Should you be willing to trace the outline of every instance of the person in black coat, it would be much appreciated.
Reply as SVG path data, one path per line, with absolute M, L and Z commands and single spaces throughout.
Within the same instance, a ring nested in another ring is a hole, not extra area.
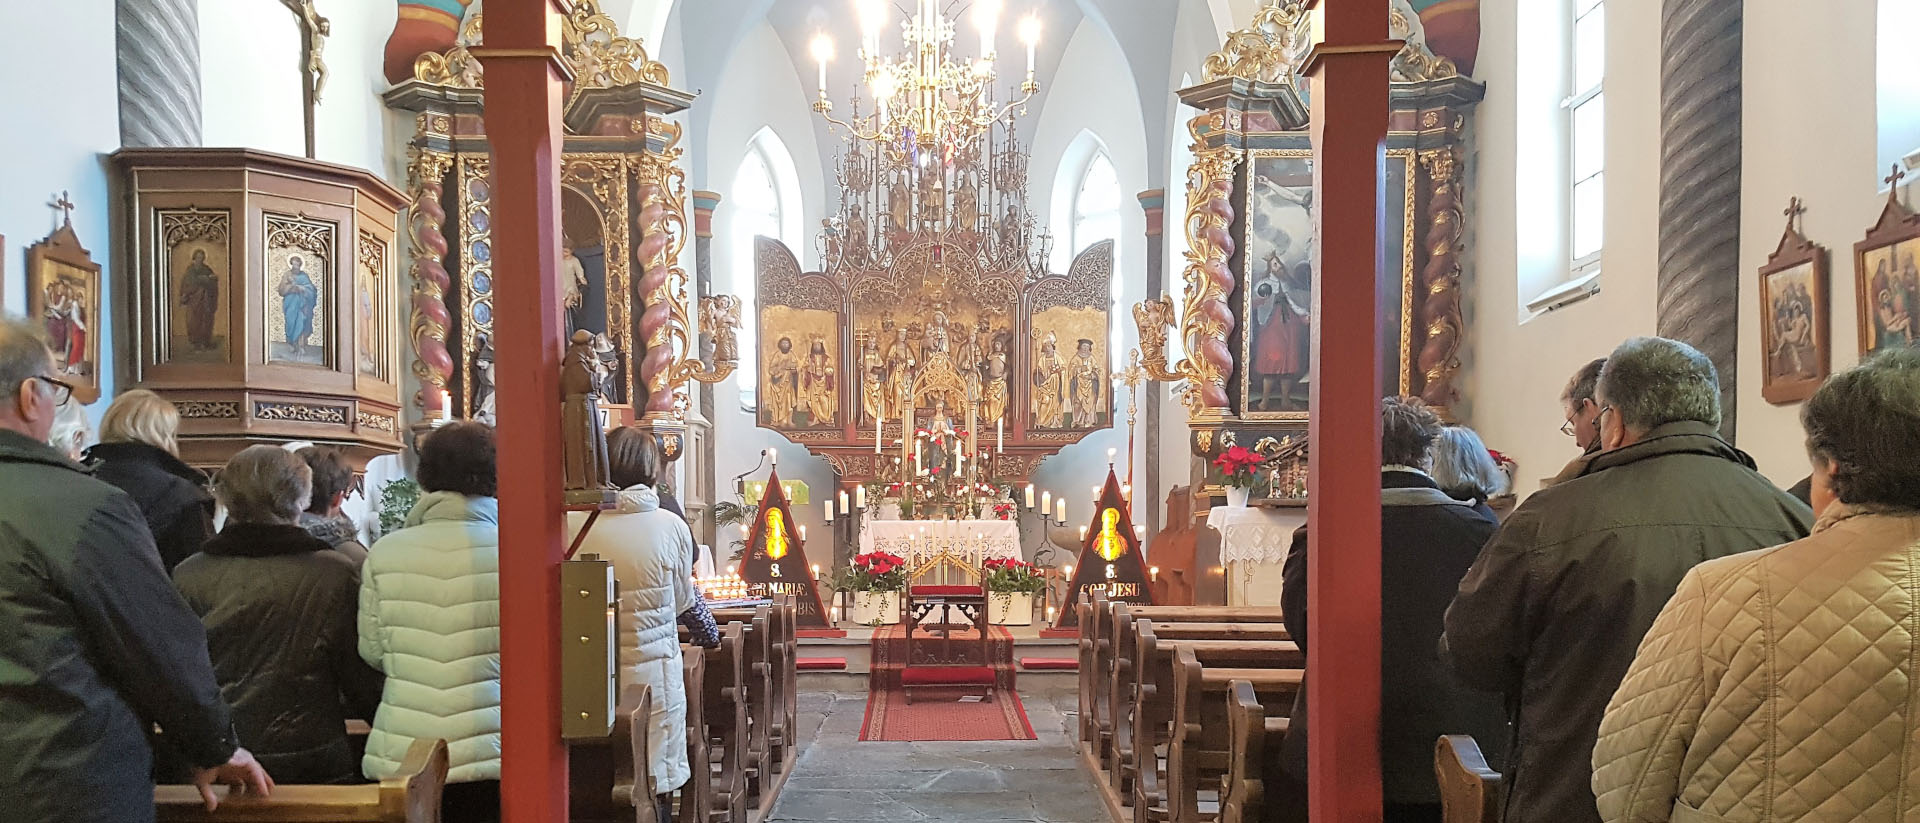
M 11 823 L 69 823 L 76 821 L 147 823 L 155 818 L 148 731 L 158 725 L 170 747 L 194 768 L 193 777 L 212 807 L 214 783 L 241 784 L 256 792 L 271 791 L 272 781 L 237 740 L 209 663 L 204 632 L 167 579 L 140 513 L 126 493 L 88 476 L 84 469 L 47 445 L 56 408 L 72 391 L 55 376 L 51 354 L 27 322 L 0 318 L 0 627 L 0 804 L 0 817 Z
M 87 451 L 86 460 L 96 477 L 126 491 L 140 509 L 169 574 L 182 560 L 198 551 L 213 534 L 214 501 L 206 488 L 206 475 L 181 461 L 177 455 L 178 413 L 172 403 L 148 390 L 131 390 L 118 396 L 101 418 L 101 442 Z
M 297 523 L 312 491 L 311 469 L 303 457 L 274 446 L 258 445 L 242 450 L 222 469 L 216 491 L 229 516 L 222 531 L 174 571 L 175 584 L 205 627 L 209 653 L 224 697 L 233 709 L 235 729 L 248 741 L 260 762 L 282 781 L 305 784 L 360 782 L 360 768 L 344 729 L 347 718 L 371 720 L 382 696 L 384 677 L 360 659 L 357 645 L 358 563 Z
M 1443 427 L 1436 415 L 1416 398 L 1389 397 L 1382 402 L 1382 506 L 1381 751 L 1385 822 L 1440 821 L 1439 793 L 1433 766 L 1435 740 L 1445 734 L 1473 734 L 1496 767 L 1502 762 L 1500 744 L 1508 738 L 1505 710 L 1499 695 L 1472 691 L 1458 682 L 1437 655 L 1444 614 L 1466 572 L 1497 526 L 1493 517 L 1470 502 L 1452 498 L 1428 475 L 1429 452 Z M 1282 609 L 1287 629 L 1304 651 L 1308 642 L 1308 566 L 1306 529 L 1297 530 L 1283 569 Z M 1308 696 L 1304 689 L 1296 696 L 1289 733 L 1282 743 L 1281 762 L 1296 801 L 1304 798 Z

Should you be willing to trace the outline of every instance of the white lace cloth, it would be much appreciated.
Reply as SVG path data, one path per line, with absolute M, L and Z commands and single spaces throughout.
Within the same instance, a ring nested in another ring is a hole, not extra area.
M 1304 510 L 1233 507 L 1214 507 L 1208 512 L 1207 525 L 1221 534 L 1220 558 L 1223 565 L 1234 562 L 1279 565 L 1284 563 L 1291 544 L 1293 532 L 1304 521 Z
M 1022 559 L 1018 523 L 1012 521 L 990 520 L 928 521 L 895 520 L 868 520 L 860 536 L 860 549 L 862 553 L 878 550 L 898 555 L 906 559 L 910 569 L 943 551 L 948 551 L 976 568 L 985 560 L 1003 558 Z

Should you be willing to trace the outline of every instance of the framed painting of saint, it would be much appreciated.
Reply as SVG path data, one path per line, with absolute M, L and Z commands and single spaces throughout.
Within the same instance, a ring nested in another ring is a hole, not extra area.
M 1823 383 L 1830 370 L 1828 322 L 1828 251 L 1804 237 L 1798 229 L 1799 202 L 1796 197 L 1788 210 L 1789 223 L 1778 246 L 1758 272 L 1761 306 L 1762 396 L 1775 405 L 1804 401 Z
M 267 221 L 265 313 L 268 362 L 320 365 L 329 364 L 332 347 L 332 316 L 328 309 L 333 300 L 331 263 L 334 240 L 333 224 L 269 216 Z
M 99 351 L 100 267 L 77 240 L 70 221 L 63 221 L 63 225 L 27 251 L 27 279 L 28 315 L 42 322 L 59 378 L 73 387 L 73 397 L 84 406 L 100 398 L 99 373 Z
M 1054 306 L 1033 315 L 1030 363 L 1029 426 L 1035 429 L 1094 429 L 1111 424 L 1111 405 L 1107 315 L 1098 309 Z
M 1920 344 L 1920 217 L 1900 202 L 1897 174 L 1880 218 L 1862 241 L 1855 244 L 1856 293 L 1860 350 L 1863 357 L 1880 351 Z
M 837 312 L 770 305 L 761 307 L 759 346 L 759 369 L 758 406 L 761 425 L 780 430 L 833 428 L 839 427 L 843 372 L 839 356 L 840 324 Z
M 230 355 L 232 282 L 229 255 L 229 218 L 226 210 L 157 210 L 162 247 L 161 264 L 165 267 L 166 359 L 171 362 L 225 363 Z

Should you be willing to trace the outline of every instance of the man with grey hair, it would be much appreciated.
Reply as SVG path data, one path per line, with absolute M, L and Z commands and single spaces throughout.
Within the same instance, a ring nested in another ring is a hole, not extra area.
M 0 752 L 0 804 L 8 821 L 47 823 L 88 820 L 153 821 L 154 811 L 148 731 L 158 725 L 163 743 L 189 763 L 209 810 L 217 804 L 211 786 L 219 782 L 264 794 L 273 786 L 266 773 L 237 741 L 210 667 L 202 628 L 169 583 L 142 515 L 126 493 L 91 476 L 48 444 L 58 409 L 73 389 L 55 376 L 52 355 L 32 325 L 14 318 L 0 318 L 0 627 Z
M 1687 344 L 1657 337 L 1627 340 L 1608 357 L 1598 383 L 1598 421 L 1602 448 L 1574 478 L 1536 493 L 1517 509 L 1474 562 L 1446 615 L 1440 651 L 1463 681 L 1506 694 L 1514 729 L 1506 822 L 1597 823 L 1600 819 L 1590 785 L 1591 758 L 1601 717 L 1648 629 L 1687 571 L 1706 560 L 1796 540 L 1808 534 L 1812 513 L 1754 471 L 1752 459 L 1719 438 L 1719 382 L 1712 362 Z

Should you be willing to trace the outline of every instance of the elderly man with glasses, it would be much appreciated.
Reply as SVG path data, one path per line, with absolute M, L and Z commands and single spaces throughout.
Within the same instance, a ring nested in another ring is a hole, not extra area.
M 1545 481 L 1543 486 L 1550 486 L 1565 482 L 1581 475 L 1594 455 L 1602 449 L 1599 424 L 1600 408 L 1596 395 L 1600 374 L 1607 361 L 1601 357 L 1586 364 L 1571 377 L 1560 397 L 1564 421 L 1559 430 L 1562 434 L 1571 437 L 1582 452 L 1581 456 L 1569 462 L 1559 474 Z
M 72 388 L 55 377 L 52 355 L 33 326 L 14 318 L 0 318 L 0 627 L 0 736 L 0 805 L 8 822 L 33 823 L 98 820 L 141 822 L 155 819 L 148 732 L 158 725 L 161 741 L 194 767 L 193 777 L 211 809 L 216 803 L 211 785 L 221 783 L 259 793 L 271 791 L 271 780 L 237 740 L 210 665 L 202 625 L 171 586 L 139 510 L 125 493 L 93 477 L 47 444 L 58 408 Z
M 1446 615 L 1439 650 L 1462 682 L 1506 694 L 1515 734 L 1509 756 L 1511 784 L 1505 818 L 1510 823 L 1599 823 L 1590 766 L 1600 720 L 1650 626 L 1689 569 L 1703 561 L 1799 539 L 1810 530 L 1811 512 L 1756 473 L 1752 459 L 1720 438 L 1719 382 L 1707 357 L 1683 342 L 1636 337 L 1613 351 L 1598 379 L 1594 417 L 1602 449 L 1585 461 L 1576 477 L 1532 495 L 1514 512 L 1475 560 Z

